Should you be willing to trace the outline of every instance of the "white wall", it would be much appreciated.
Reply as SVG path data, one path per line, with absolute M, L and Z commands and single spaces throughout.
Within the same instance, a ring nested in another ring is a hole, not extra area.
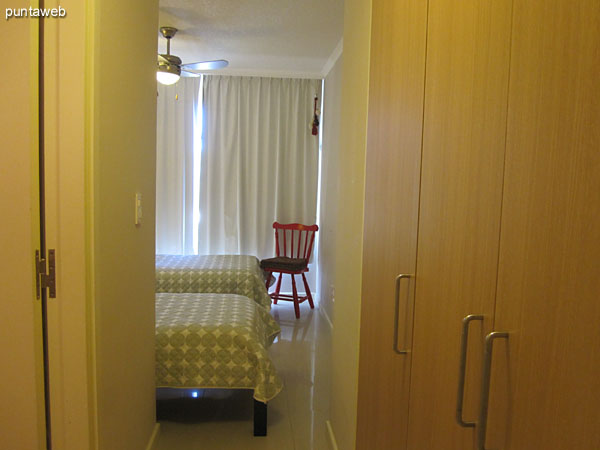
M 346 0 L 344 7 L 344 53 L 342 69 L 342 95 L 340 133 L 340 155 L 338 162 L 339 195 L 336 231 L 335 262 L 335 289 L 334 324 L 332 336 L 332 379 L 330 409 L 330 422 L 340 450 L 355 449 L 358 382 L 358 367 L 362 271 L 362 249 L 366 144 L 370 42 L 371 0 Z
M 57 249 L 57 296 L 49 308 L 50 341 L 58 333 L 61 340 L 50 355 L 51 376 L 56 365 L 64 374 L 50 379 L 53 413 L 53 441 L 58 449 L 145 449 L 155 428 L 154 361 L 154 210 L 156 87 L 155 74 L 158 1 L 137 0 L 126 2 L 111 0 L 64 0 L 68 18 L 46 22 L 46 175 L 47 231 L 48 247 Z M 1 342 L 19 341 L 14 351 L 25 348 L 21 356 L 2 358 L 16 363 L 1 379 L 4 386 L 14 391 L 1 396 L 9 406 L 0 417 L 0 427 L 10 426 L 12 435 L 0 432 L 0 448 L 33 448 L 44 446 L 43 411 L 36 411 L 43 398 L 32 406 L 29 400 L 40 392 L 41 368 L 36 375 L 37 386 L 29 386 L 25 395 L 18 378 L 32 384 L 28 375 L 38 371 L 40 323 L 31 322 L 32 308 L 38 317 L 39 301 L 35 300 L 32 249 L 39 246 L 39 224 L 35 210 L 37 158 L 36 136 L 37 116 L 35 57 L 34 31 L 23 29 L 17 40 L 5 46 L 17 71 L 20 79 L 8 79 L 9 95 L 2 95 L 2 120 L 8 159 L 3 171 L 0 207 L 10 226 L 3 237 L 11 239 L 3 247 L 7 255 L 2 273 L 19 284 L 21 293 L 11 292 L 12 284 L 2 288 L 0 307 L 3 313 Z M 140 228 L 133 225 L 134 192 L 142 192 L 146 219 Z M 29 28 L 29 18 L 7 24 L 8 28 L 18 25 Z M 59 304 L 73 304 L 68 311 L 54 311 Z
M 334 318 L 333 314 L 336 235 L 336 224 L 339 194 L 338 187 L 338 178 L 340 135 L 342 54 L 338 52 L 338 56 L 324 79 L 324 89 L 322 122 L 323 128 L 321 160 L 320 224 L 319 237 L 319 306 L 332 322 Z
M 158 2 L 145 0 L 95 0 L 94 46 L 92 98 L 93 103 L 92 186 L 92 210 L 91 225 L 93 272 L 92 281 L 95 319 L 97 427 L 99 448 L 115 450 L 145 449 L 155 427 L 155 326 L 154 307 L 155 273 L 154 263 L 155 229 L 156 87 L 155 79 L 158 23 Z M 134 201 L 136 193 L 142 193 L 143 217 L 141 226 L 134 225 Z

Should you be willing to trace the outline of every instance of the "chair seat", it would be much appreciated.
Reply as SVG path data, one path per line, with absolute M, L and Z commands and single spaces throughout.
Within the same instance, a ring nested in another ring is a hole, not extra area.
M 301 258 L 279 257 L 270 258 L 261 260 L 260 265 L 263 270 L 276 271 L 280 270 L 294 272 L 300 272 L 306 270 L 308 262 L 307 259 Z

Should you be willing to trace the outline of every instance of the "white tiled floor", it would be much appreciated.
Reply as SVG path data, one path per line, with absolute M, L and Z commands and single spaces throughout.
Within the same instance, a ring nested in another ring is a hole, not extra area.
M 251 391 L 204 390 L 198 392 L 198 398 L 191 398 L 191 390 L 160 390 L 158 394 L 158 420 L 162 426 L 155 450 L 229 449 L 325 450 L 329 448 L 325 421 L 328 417 L 329 382 L 330 328 L 317 309 L 311 310 L 305 301 L 301 306 L 301 319 L 295 320 L 292 302 L 282 302 L 272 307 L 271 313 L 280 324 L 282 332 L 269 351 L 284 384 L 282 392 L 268 404 L 268 435 L 264 437 L 253 437 L 253 403 Z

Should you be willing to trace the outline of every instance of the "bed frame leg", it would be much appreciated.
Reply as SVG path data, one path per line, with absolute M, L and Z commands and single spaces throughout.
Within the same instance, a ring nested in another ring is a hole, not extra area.
M 267 436 L 267 404 L 260 402 L 256 400 L 252 400 L 254 401 L 254 436 Z

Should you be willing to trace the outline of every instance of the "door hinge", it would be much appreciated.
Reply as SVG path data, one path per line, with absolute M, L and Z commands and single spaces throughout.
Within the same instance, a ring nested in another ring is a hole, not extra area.
M 36 286 L 37 298 L 40 299 L 42 289 L 48 288 L 49 298 L 56 298 L 56 287 L 55 264 L 55 249 L 48 249 L 48 271 L 46 271 L 46 258 L 40 258 L 40 251 L 36 250 L 35 260 L 36 268 Z

